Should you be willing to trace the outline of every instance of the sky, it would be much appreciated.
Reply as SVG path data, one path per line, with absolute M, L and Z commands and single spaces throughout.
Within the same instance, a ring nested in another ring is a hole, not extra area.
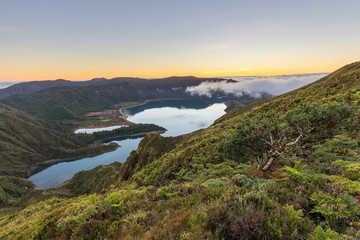
M 43 0 L 0 0 L 0 82 L 55 79 L 86 80 L 98 77 L 110 78 L 123 76 L 136 77 L 199 76 L 197 77 L 270 75 L 331 72 L 344 65 L 359 60 L 360 52 L 360 1 L 356 0 L 183 0 L 65 0 L 58 1 Z

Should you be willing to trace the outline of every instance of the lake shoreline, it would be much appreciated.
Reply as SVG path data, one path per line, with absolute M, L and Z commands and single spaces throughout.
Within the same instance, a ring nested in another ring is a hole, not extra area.
M 83 129 L 89 129 L 104 128 L 116 126 L 129 126 L 129 124 L 125 124 L 119 123 L 117 124 L 110 124 L 99 126 L 94 126 L 82 127 L 78 127 L 73 130 L 73 133 L 78 134 L 74 132 L 78 131 L 76 130 Z
M 154 124 L 163 125 L 167 130 L 165 135 L 172 137 L 186 134 L 204 127 L 209 126 L 213 123 L 212 119 L 216 119 L 224 114 L 225 105 L 221 102 L 217 101 L 190 101 L 185 103 L 181 98 L 172 98 L 168 99 L 155 99 L 138 102 L 126 103 L 127 106 L 117 106 L 117 111 L 118 117 L 123 119 L 125 116 L 137 124 L 143 122 L 149 117 L 153 122 L 147 124 Z M 30 180 L 34 179 L 34 183 L 41 188 L 43 182 L 56 177 L 60 178 L 52 180 L 53 187 L 63 183 L 62 175 L 65 181 L 69 180 L 67 175 L 76 174 L 79 169 L 87 168 L 87 166 L 96 166 L 102 164 L 111 164 L 114 160 L 122 162 L 128 158 L 132 151 L 137 149 L 140 141 L 147 134 L 153 132 L 164 133 L 163 128 L 141 127 L 134 126 L 134 130 L 127 130 L 115 131 L 113 136 L 109 137 L 110 133 L 101 133 L 95 138 L 93 144 L 103 150 L 118 147 L 113 153 L 99 153 L 88 156 L 59 159 L 51 159 L 41 163 L 34 167 L 31 173 Z M 104 125 L 109 126 L 124 125 L 125 120 L 121 124 L 113 123 L 96 124 L 87 128 L 98 128 L 94 125 L 99 125 L 99 128 L 104 127 Z M 133 118 L 136 114 L 145 112 L 146 110 L 150 110 L 150 115 L 138 118 Z M 100 144 L 108 144 L 112 142 L 118 143 L 116 145 L 107 147 L 102 149 Z M 186 121 L 184 122 L 177 116 L 183 116 Z M 60 162 L 67 162 L 70 163 L 65 165 Z M 166 111 L 159 112 L 163 107 Z M 40 175 L 33 178 L 31 177 L 40 173 Z M 164 103 L 156 103 L 164 101 Z M 166 108 L 168 105 L 170 109 Z M 158 131 L 151 131 L 153 129 Z M 63 175 L 61 171 L 64 171 Z
M 95 143 L 92 144 L 97 144 L 103 141 L 107 140 L 116 139 L 122 137 L 132 137 L 137 136 L 146 135 L 150 133 L 164 133 L 168 130 L 162 131 L 158 130 L 160 131 L 152 131 L 137 133 L 124 135 L 120 135 L 112 137 L 109 137 L 97 140 Z
M 37 169 L 44 166 L 55 165 L 53 164 L 64 162 L 76 160 L 89 157 L 94 157 L 105 153 L 114 151 L 122 146 L 118 145 L 118 147 L 114 149 L 106 150 L 99 153 L 93 154 L 87 154 L 83 156 L 72 157 L 59 159 L 51 159 L 37 164 L 31 168 L 25 178 L 29 179 L 28 178 L 34 175 Z M 150 132 L 145 132 L 133 134 L 121 135 L 115 137 L 100 139 L 90 145 L 93 145 L 98 144 L 103 141 L 111 139 L 114 139 L 122 137 L 132 137 L 137 136 L 146 135 L 153 132 L 162 133 L 167 132 L 165 131 L 148 131 Z
M 119 110 L 120 113 L 125 120 L 131 123 L 134 123 L 128 120 L 127 119 L 128 116 L 122 111 L 125 110 L 125 109 L 135 107 L 144 105 L 150 102 L 160 101 L 173 100 L 187 100 L 184 98 L 165 98 L 163 99 L 158 99 L 144 100 L 144 101 L 137 104 L 132 105 L 124 107 L 121 107 Z
M 36 170 L 41 167 L 44 166 L 52 165 L 57 163 L 70 161 L 84 158 L 89 157 L 93 157 L 99 155 L 116 150 L 117 149 L 122 146 L 117 145 L 119 146 L 118 147 L 114 149 L 106 150 L 99 153 L 93 154 L 87 154 L 83 156 L 72 157 L 66 158 L 56 159 L 52 159 L 44 161 L 45 162 L 38 163 L 30 169 L 26 177 L 27 179 L 36 174 Z
M 76 127 L 73 131 L 73 133 L 79 129 L 86 128 L 90 129 L 97 128 L 102 128 L 116 126 L 123 126 L 125 125 L 138 124 L 127 120 L 128 116 L 124 113 L 124 110 L 130 108 L 139 106 L 144 105 L 150 102 L 160 101 L 169 100 L 186 100 L 186 98 L 165 98 L 163 99 L 155 99 L 145 100 L 141 102 L 127 106 L 122 107 L 118 109 L 108 110 L 106 111 L 119 111 L 120 115 L 119 118 L 121 118 L 127 122 L 125 123 L 116 123 L 103 125 L 91 126 L 80 126 Z M 92 113 L 90 112 L 83 115 L 81 116 L 86 116 L 86 114 Z

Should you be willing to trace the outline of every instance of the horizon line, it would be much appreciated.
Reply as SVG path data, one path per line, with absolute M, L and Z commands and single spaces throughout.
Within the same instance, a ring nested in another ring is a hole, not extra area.
M 183 76 L 179 75 L 175 75 L 164 77 L 140 77 L 120 76 L 108 78 L 104 77 L 96 77 L 89 79 L 81 79 L 83 80 L 75 79 L 66 79 L 62 78 L 50 79 L 46 79 L 26 80 L 0 80 L 0 83 L 21 82 L 44 81 L 55 81 L 59 80 L 72 81 L 78 82 L 79 81 L 90 81 L 96 79 L 104 79 L 109 80 L 119 78 L 127 78 L 142 79 L 146 79 L 150 80 L 155 79 L 161 79 L 175 77 L 183 77 L 208 78 L 221 78 L 242 77 L 265 77 L 288 76 L 301 75 L 324 74 L 328 74 L 332 72 L 307 72 L 305 73 L 281 74 L 277 74 L 273 75 L 269 74 L 269 75 L 229 75 L 205 77 L 200 77 L 192 75 Z

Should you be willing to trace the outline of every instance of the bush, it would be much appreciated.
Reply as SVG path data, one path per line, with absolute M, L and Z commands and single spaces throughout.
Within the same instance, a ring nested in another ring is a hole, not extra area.
M 339 237 L 339 233 L 332 231 L 329 227 L 325 232 L 321 226 L 317 226 L 313 232 L 310 237 L 311 240 L 325 240 L 338 239 Z
M 270 145 L 266 143 L 265 138 L 269 136 L 271 131 L 269 127 L 269 123 L 265 122 L 261 120 L 245 118 L 246 119 L 241 120 L 232 132 L 220 142 L 217 146 L 217 150 L 226 158 L 231 159 L 238 162 L 244 162 L 257 156 L 261 158 L 264 154 L 264 153 L 270 149 Z
M 287 124 L 293 128 L 299 131 L 303 132 L 307 132 L 311 129 L 315 127 L 319 127 L 323 126 L 327 128 L 335 127 L 336 125 L 340 123 L 344 120 L 355 115 L 355 113 L 348 103 L 344 102 L 332 102 L 327 104 L 319 102 L 305 102 L 297 107 L 291 110 L 287 111 L 283 118 Z
M 302 238 L 306 237 L 307 233 L 312 229 L 312 223 L 309 219 L 303 218 L 303 214 L 301 210 L 295 210 L 293 206 L 286 205 L 278 211 L 271 213 L 267 220 L 266 227 L 267 233 L 274 239 L 285 239 L 283 240 L 289 239 Z

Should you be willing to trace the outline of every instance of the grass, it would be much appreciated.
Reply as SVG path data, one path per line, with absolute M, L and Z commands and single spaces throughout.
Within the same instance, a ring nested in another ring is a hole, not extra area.
M 120 165 L 99 167 L 88 172 L 79 173 L 73 186 L 80 195 L 85 188 L 88 194 L 69 198 L 53 198 L 30 205 L 26 209 L 0 218 L 0 237 L 11 239 L 54 239 L 58 238 L 93 239 L 301 239 L 358 239 L 360 235 L 359 179 L 357 175 L 360 149 L 359 121 L 360 63 L 353 63 L 314 83 L 286 94 L 232 111 L 207 128 L 176 138 L 165 138 L 152 134 L 143 139 L 138 148 L 125 163 Z M 253 145 L 232 146 L 243 148 L 235 157 L 228 157 L 219 146 L 233 143 L 242 132 L 254 134 L 251 139 L 258 148 L 252 152 Z M 262 123 L 257 127 L 245 124 L 247 120 Z M 336 110 L 342 108 L 349 110 L 349 114 L 343 115 Z M 274 159 L 268 168 L 263 168 L 272 156 Z M 61 190 L 71 192 L 71 187 Z

